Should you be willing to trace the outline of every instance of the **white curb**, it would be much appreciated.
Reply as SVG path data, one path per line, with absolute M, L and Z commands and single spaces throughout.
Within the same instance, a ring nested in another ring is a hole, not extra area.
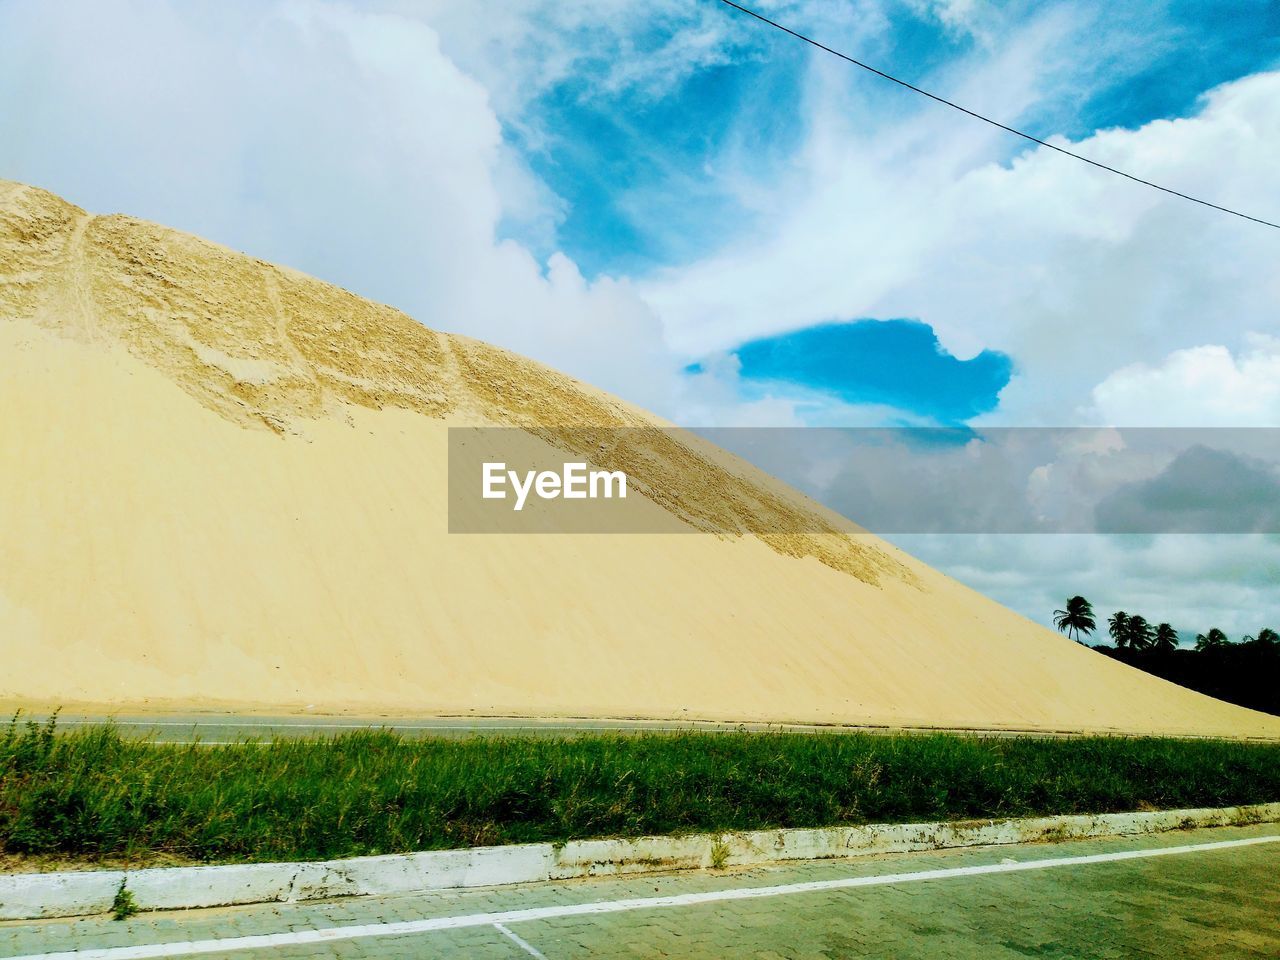
M 595 876 L 844 857 L 962 847 L 1145 834 L 1179 829 L 1274 822 L 1280 821 L 1280 802 L 1255 806 L 1058 817 L 760 831 L 678 837 L 574 841 L 560 845 L 546 843 L 356 858 L 330 861 L 0 875 L 0 920 L 81 916 L 108 912 L 123 881 L 140 910 L 193 908 L 476 887 Z

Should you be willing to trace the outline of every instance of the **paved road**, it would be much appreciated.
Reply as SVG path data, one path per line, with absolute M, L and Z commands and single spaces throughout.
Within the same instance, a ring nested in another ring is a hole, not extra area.
M 335 716 L 318 717 L 189 713 L 175 714 L 59 715 L 58 724 L 62 729 L 112 722 L 128 737 L 147 737 L 159 742 L 220 744 L 249 739 L 269 740 L 274 737 L 328 736 L 345 731 L 388 728 L 408 737 L 460 737 L 480 735 L 562 736 L 581 732 L 710 731 L 714 732 L 780 730 L 803 732 L 857 731 L 879 733 L 895 733 L 903 731 L 880 727 L 853 727 L 675 721 L 452 717 L 407 719 L 385 717 Z M 1026 736 L 1026 731 L 954 731 L 1000 736 Z M 48 716 L 37 714 L 29 718 L 42 723 Z M 1037 733 L 1036 736 L 1067 736 L 1060 733 Z
M 31 956 L 79 949 L 100 960 L 139 960 L 138 945 L 168 943 L 171 956 L 225 957 L 234 960 L 296 960 L 300 958 L 473 958 L 477 960 L 584 960 L 588 958 L 896 958 L 1023 960 L 1027 958 L 1280 958 L 1280 841 L 1280 828 L 1269 826 L 1178 832 L 1149 838 L 1014 846 L 800 864 L 730 873 L 700 872 L 651 877 L 536 884 L 506 888 L 149 915 L 121 923 L 100 919 L 0 925 L 0 956 Z M 346 939 L 316 940 L 329 930 Z M 233 938 L 274 937 L 270 943 Z

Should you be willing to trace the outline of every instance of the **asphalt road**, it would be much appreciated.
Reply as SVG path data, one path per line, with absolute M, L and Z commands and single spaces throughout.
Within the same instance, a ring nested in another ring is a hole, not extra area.
M 735 872 L 697 871 L 656 876 L 553 882 L 496 888 L 142 915 L 121 923 L 106 918 L 0 924 L 0 956 L 59 960 L 145 960 L 150 957 L 224 957 L 230 960 L 465 958 L 469 960 L 586 960 L 590 958 L 862 958 L 952 960 L 1167 958 L 1178 960 L 1280 957 L 1280 826 L 1272 825 L 1168 833 L 1151 837 L 995 847 L 778 865 Z
M 702 731 L 721 732 L 782 730 L 811 733 L 849 731 L 896 734 L 898 728 L 677 721 L 460 717 L 419 718 L 415 719 L 349 716 L 264 716 L 209 713 L 177 714 L 123 714 L 109 715 L 59 714 L 58 728 L 65 729 L 112 722 L 127 738 L 148 738 L 164 743 L 226 744 L 249 739 L 269 740 L 276 737 L 330 736 L 347 731 L 389 728 L 407 737 L 528 736 L 560 736 L 591 732 Z M 957 731 L 999 736 L 1025 736 L 1033 732 L 1012 731 Z M 1067 736 L 1071 734 L 1034 732 L 1035 736 Z M 43 723 L 47 715 L 34 714 L 28 718 Z

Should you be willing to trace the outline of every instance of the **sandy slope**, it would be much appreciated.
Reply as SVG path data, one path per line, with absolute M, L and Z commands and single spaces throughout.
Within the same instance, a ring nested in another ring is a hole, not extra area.
M 669 528 L 807 529 L 815 533 L 731 538 L 711 534 L 450 536 L 446 516 L 447 425 L 498 424 L 525 426 L 538 446 L 549 424 L 652 425 L 657 420 L 550 370 L 479 343 L 432 332 L 396 311 L 186 235 L 124 217 L 93 217 L 49 194 L 0 180 L 0 698 L 17 704 L 112 704 L 135 709 L 225 705 L 245 709 L 729 719 L 1280 736 L 1280 720 L 1208 699 L 1112 662 L 1019 617 L 870 536 L 841 534 L 818 507 L 707 448 L 655 435 L 651 449 L 610 453 L 648 495 L 631 506 Z

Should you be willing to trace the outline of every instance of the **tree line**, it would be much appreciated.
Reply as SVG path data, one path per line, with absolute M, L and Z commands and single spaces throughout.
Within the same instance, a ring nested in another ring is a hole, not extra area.
M 1092 646 L 1096 651 L 1183 686 L 1234 703 L 1280 715 L 1280 633 L 1267 626 L 1234 642 L 1218 627 L 1196 635 L 1194 649 L 1179 648 L 1179 634 L 1167 621 L 1153 625 L 1146 617 L 1119 610 L 1106 619 L 1106 632 L 1112 643 Z M 1058 630 L 1082 643 L 1099 629 L 1091 602 L 1079 595 L 1070 598 L 1062 609 L 1055 610 L 1053 621 Z

